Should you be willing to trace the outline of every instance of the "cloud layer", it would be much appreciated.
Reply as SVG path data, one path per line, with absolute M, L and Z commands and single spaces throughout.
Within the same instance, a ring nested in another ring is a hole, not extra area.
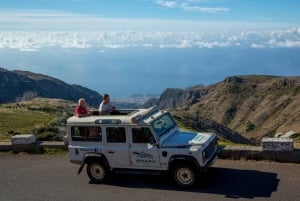
M 186 1 L 181 0 L 181 1 L 175 0 L 171 1 L 167 0 L 156 0 L 155 3 L 163 7 L 175 9 L 175 8 L 180 9 L 186 11 L 202 12 L 206 13 L 210 13 L 225 12 L 229 11 L 229 9 L 224 7 L 210 7 L 206 6 L 207 1 L 200 0 L 196 1 L 197 0 L 192 1 L 184 0 Z
M 300 28 L 293 28 L 285 30 L 257 31 L 240 31 L 230 32 L 226 31 L 220 32 L 145 32 L 129 31 L 83 32 L 69 31 L 65 32 L 57 31 L 0 31 L 0 48 L 18 49 L 22 51 L 36 51 L 42 48 L 53 47 L 57 47 L 65 49 L 72 48 L 100 48 L 98 49 L 115 48 L 142 47 L 147 48 L 216 48 L 240 46 L 240 47 L 261 48 L 274 48 L 278 47 L 285 48 L 300 47 Z

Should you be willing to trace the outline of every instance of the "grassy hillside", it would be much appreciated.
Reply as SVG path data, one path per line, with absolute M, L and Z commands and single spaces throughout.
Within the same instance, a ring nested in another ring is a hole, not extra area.
M 69 101 L 54 99 L 36 98 L 30 101 L 0 105 L 0 140 L 10 140 L 10 137 L 15 134 L 25 134 L 32 133 L 36 134 L 36 137 L 42 139 L 46 139 L 58 140 L 64 135 L 65 131 L 65 123 L 67 118 L 72 115 L 75 107 L 76 103 Z

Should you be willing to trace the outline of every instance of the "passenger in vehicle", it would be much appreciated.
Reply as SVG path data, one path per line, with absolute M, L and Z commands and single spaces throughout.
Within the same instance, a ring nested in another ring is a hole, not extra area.
M 75 116 L 79 117 L 83 117 L 91 115 L 90 114 L 87 108 L 85 99 L 81 98 L 80 98 L 78 102 L 78 104 L 76 108 L 75 109 Z
M 87 137 L 99 137 L 101 133 L 101 128 L 99 127 L 90 127 L 89 130 L 89 136 Z
M 110 100 L 110 98 L 108 94 L 104 94 L 103 97 L 103 99 L 99 107 L 99 114 L 105 114 L 103 115 L 113 114 L 117 113 L 115 106 L 111 105 Z

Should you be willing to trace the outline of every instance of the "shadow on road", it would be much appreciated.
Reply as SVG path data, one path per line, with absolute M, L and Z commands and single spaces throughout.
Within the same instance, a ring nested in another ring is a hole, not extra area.
M 212 168 L 208 175 L 205 176 L 205 182 L 203 182 L 199 189 L 200 192 L 204 193 L 221 194 L 229 198 L 245 198 L 266 197 L 270 197 L 272 193 L 277 191 L 277 187 L 279 183 L 279 180 L 276 173 L 264 172 L 253 170 L 243 170 L 223 168 Z
M 187 189 L 178 187 L 174 183 L 168 174 L 156 175 L 143 175 L 121 174 L 113 174 L 104 185 L 110 185 L 131 188 L 144 188 L 166 190 L 170 190 L 199 193 L 217 194 L 224 195 L 224 197 L 232 199 L 245 198 L 252 199 L 256 197 L 270 197 L 273 192 L 277 191 L 279 180 L 276 173 L 264 172 L 253 170 L 243 170 L 223 168 L 211 168 L 208 172 L 201 174 L 201 181 L 196 186 Z

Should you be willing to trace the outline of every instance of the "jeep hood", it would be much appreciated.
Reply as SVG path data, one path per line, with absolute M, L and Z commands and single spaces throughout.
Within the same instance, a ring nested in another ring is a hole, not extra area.
M 162 147 L 167 147 L 182 146 L 197 145 L 201 145 L 205 143 L 211 136 L 210 134 L 206 133 L 197 133 L 189 132 L 177 131 L 168 138 L 162 142 Z

